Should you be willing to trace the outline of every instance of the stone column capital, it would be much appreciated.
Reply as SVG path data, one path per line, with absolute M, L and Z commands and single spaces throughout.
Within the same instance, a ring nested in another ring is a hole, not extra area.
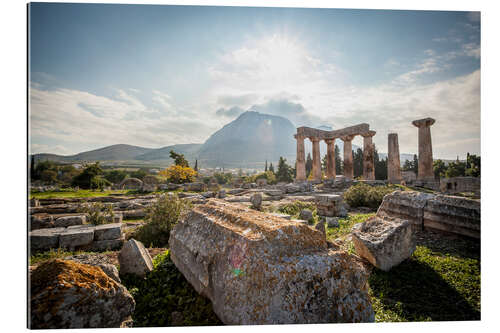
M 376 133 L 376 131 L 371 130 L 366 132 L 359 134 L 365 138 L 368 137 L 373 137 Z
M 319 142 L 320 140 L 320 138 L 316 137 L 308 137 L 308 139 L 312 142 Z
M 306 137 L 303 135 L 298 134 L 294 134 L 294 138 L 297 140 L 304 140 Z
M 331 138 L 327 139 L 324 139 L 324 140 L 328 146 L 329 145 L 330 145 L 334 143 L 336 138 Z
M 434 124 L 435 123 L 435 119 L 431 118 L 428 117 L 428 118 L 421 119 L 412 121 L 412 124 L 417 127 L 419 128 L 424 127 L 428 127 Z
M 354 139 L 355 135 L 345 135 L 347 136 L 342 136 L 340 139 L 345 142 L 348 141 L 352 141 Z

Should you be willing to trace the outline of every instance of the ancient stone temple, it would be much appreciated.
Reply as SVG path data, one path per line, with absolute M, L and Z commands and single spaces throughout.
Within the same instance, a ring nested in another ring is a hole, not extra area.
M 363 166 L 363 177 L 367 180 L 374 180 L 374 145 L 371 138 L 377 133 L 375 131 L 371 131 L 368 124 L 361 124 L 337 130 L 329 131 L 321 130 L 308 127 L 301 127 L 297 128 L 297 134 L 294 136 L 297 141 L 296 181 L 305 181 L 306 177 L 304 140 L 307 138 L 312 142 L 313 162 L 312 173 L 314 181 L 321 181 L 322 177 L 321 168 L 320 141 L 323 140 L 327 143 L 327 154 L 326 177 L 329 179 L 335 179 L 336 175 L 335 162 L 335 140 L 340 139 L 344 141 L 344 176 L 349 179 L 353 179 L 353 168 L 352 141 L 356 135 L 360 135 L 364 137 Z
M 431 118 L 426 118 L 412 121 L 412 123 L 414 126 L 418 127 L 418 150 L 419 154 L 418 159 L 418 171 L 417 180 L 434 180 L 432 147 L 430 127 L 432 125 L 435 123 L 435 119 Z

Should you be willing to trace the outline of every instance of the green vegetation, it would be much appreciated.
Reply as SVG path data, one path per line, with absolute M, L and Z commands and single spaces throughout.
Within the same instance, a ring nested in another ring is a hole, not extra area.
M 114 214 L 113 215 L 112 205 L 99 202 L 93 203 L 87 203 L 83 204 L 79 210 L 81 212 L 87 214 L 88 218 L 88 223 L 95 225 L 100 225 L 112 222 L 112 218 Z
M 167 247 L 170 232 L 174 225 L 188 212 L 191 207 L 190 201 L 179 199 L 176 193 L 171 195 L 161 195 L 155 203 L 146 209 L 146 217 L 144 218 L 145 224 L 137 229 L 132 236 L 146 245 L 150 245 L 156 247 Z
M 418 246 L 412 257 L 387 272 L 376 269 L 372 272 L 369 281 L 372 300 L 377 322 L 414 321 L 480 320 L 480 264 L 478 256 L 468 257 L 464 252 L 451 254 L 444 251 L 435 250 L 425 246 Z
M 319 219 L 317 213 L 315 204 L 313 202 L 295 201 L 294 202 L 282 205 L 276 210 L 280 213 L 290 215 L 295 219 L 298 219 L 301 211 L 304 209 L 310 209 L 313 214 L 313 219 L 309 220 L 309 224 L 315 224 Z
M 344 194 L 344 200 L 352 207 L 369 207 L 375 209 L 379 207 L 382 202 L 383 197 L 388 194 L 394 191 L 396 187 L 391 185 L 385 186 L 371 186 L 367 184 L 363 183 L 359 183 L 350 187 Z
M 293 181 L 293 176 L 294 178 L 295 171 L 292 167 L 287 164 L 287 160 L 285 159 L 286 158 L 280 157 L 278 164 L 278 168 L 276 174 L 275 172 L 277 182 L 285 182 L 289 183 Z
M 172 312 L 182 312 L 183 322 L 176 324 L 184 326 L 213 325 L 222 325 L 222 323 L 217 317 L 213 311 L 211 303 L 209 300 L 199 295 L 175 266 L 170 257 L 169 251 L 166 252 L 155 257 L 154 262 L 154 269 L 146 275 L 143 279 L 131 275 L 121 276 L 122 282 L 132 294 L 136 302 L 135 310 L 133 314 L 134 327 L 157 327 L 172 326 Z
M 339 227 L 330 227 L 326 226 L 326 230 L 327 240 L 333 241 L 337 238 L 342 238 L 351 232 L 352 227 L 356 224 L 363 222 L 369 218 L 375 215 L 375 213 L 370 213 L 366 214 L 349 214 L 349 216 L 345 218 L 339 218 Z
M 259 179 L 266 179 L 268 185 L 269 184 L 276 184 L 276 175 L 271 171 L 266 171 L 255 175 L 246 177 L 245 182 L 248 183 L 254 183 Z
M 82 172 L 73 178 L 72 182 L 72 186 L 77 186 L 84 189 L 103 189 L 103 187 L 110 183 L 101 177 L 105 173 L 98 162 L 95 163 L 86 166 Z
M 67 251 L 66 249 L 58 248 L 56 249 L 51 249 L 47 251 L 34 253 L 29 258 L 30 265 L 35 265 L 42 262 L 53 259 L 62 259 L 66 257 L 75 255 L 84 254 L 91 254 L 95 252 L 73 251 Z M 106 254 L 111 252 L 106 251 L 104 252 L 100 252 L 100 254 Z
M 33 190 L 30 195 L 30 199 L 33 198 L 39 199 L 60 198 L 78 198 L 99 197 L 113 195 L 128 195 L 133 193 L 129 190 L 114 190 L 106 191 L 84 190 L 81 189 L 76 191 L 72 189 L 62 189 L 58 191 L 34 192 Z

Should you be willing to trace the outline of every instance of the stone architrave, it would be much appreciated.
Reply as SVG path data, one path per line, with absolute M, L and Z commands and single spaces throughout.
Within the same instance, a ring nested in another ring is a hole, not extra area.
M 332 179 L 334 180 L 336 176 L 335 155 L 335 147 L 334 142 L 335 144 L 335 139 L 326 139 L 325 141 L 327 145 L 327 168 L 326 173 L 327 179 Z
M 298 135 L 294 135 L 294 136 L 297 141 L 297 147 L 296 168 L 296 181 L 305 181 L 306 179 L 305 157 L 304 141 L 305 137 L 303 136 Z
M 411 123 L 418 128 L 418 148 L 419 154 L 418 169 L 418 173 L 417 180 L 434 180 L 433 163 L 432 145 L 431 138 L 430 126 L 435 123 L 435 119 L 431 118 L 425 118 L 423 119 L 415 120 Z
M 401 172 L 400 159 L 398 137 L 398 133 L 389 133 L 388 136 L 388 160 L 387 164 L 388 172 L 388 179 L 389 183 L 395 184 L 399 184 L 402 179 Z
M 319 144 L 320 140 L 316 137 L 310 137 L 309 139 L 311 140 L 313 147 L 313 163 L 312 168 L 313 180 L 317 181 L 321 181 L 322 175 L 321 167 L 320 148 Z
M 354 135 L 349 135 L 341 137 L 341 141 L 342 139 L 344 143 L 344 159 L 343 164 L 344 172 L 344 176 L 349 179 L 353 179 L 353 164 L 352 145 L 352 141 L 354 137 Z
M 375 180 L 374 165 L 374 145 L 372 141 L 372 137 L 377 133 L 374 131 L 370 131 L 361 134 L 363 137 L 363 180 Z

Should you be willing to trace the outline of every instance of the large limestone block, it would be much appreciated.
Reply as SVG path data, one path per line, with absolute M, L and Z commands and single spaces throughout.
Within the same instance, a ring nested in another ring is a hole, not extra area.
M 395 191 L 386 195 L 385 195 L 381 204 L 377 212 L 377 217 L 395 217 L 407 220 L 414 225 L 415 230 L 423 228 L 423 209 L 429 199 L 435 196 L 434 195 L 415 191 Z
M 480 239 L 480 228 L 481 222 L 480 217 L 480 201 L 461 197 L 442 195 L 436 195 L 428 201 L 424 208 L 423 217 L 424 228 L 428 228 L 458 234 Z
M 65 231 L 65 228 L 48 228 L 46 229 L 39 229 L 29 232 L 30 244 L 31 251 L 46 250 L 53 248 L 59 248 L 59 236 L 61 232 Z
M 33 271 L 31 276 L 30 303 L 30 328 L 35 329 L 80 328 L 96 328 L 121 327 L 130 317 L 135 307 L 135 301 L 125 287 L 108 276 L 101 268 L 79 263 L 73 261 L 56 259 L 42 264 Z
M 147 272 L 151 271 L 153 269 L 153 265 L 151 257 L 149 253 L 141 242 L 137 241 L 135 239 L 131 239 L 123 245 L 118 257 L 120 265 L 120 274 L 134 274 L 140 276 L 145 276 Z
M 88 245 L 93 242 L 94 236 L 94 227 L 92 226 L 87 227 L 83 226 L 72 226 L 75 227 L 81 227 L 79 228 L 75 228 L 69 227 L 64 231 L 60 233 L 59 238 L 59 247 L 66 248 L 72 250 L 80 246 Z
M 109 240 L 117 239 L 121 238 L 122 234 L 122 224 L 120 223 L 112 223 L 108 224 L 105 224 L 96 226 L 94 232 L 94 240 L 98 241 Z
M 81 225 L 86 223 L 86 216 L 84 215 L 80 215 L 76 216 L 65 216 L 57 218 L 54 222 L 55 227 L 65 227 L 77 225 Z
M 171 258 L 177 267 L 198 292 L 212 301 L 214 311 L 225 324 L 272 324 L 350 322 L 368 322 L 375 320 L 368 293 L 367 272 L 359 259 L 343 251 L 328 249 L 324 234 L 302 223 L 290 221 L 242 206 L 211 198 L 207 204 L 194 207 L 186 218 L 174 227 L 169 240 Z
M 407 220 L 403 220 L 398 218 L 390 219 L 384 219 L 376 217 L 372 217 L 366 221 L 355 225 L 352 230 L 352 238 L 357 254 L 366 259 L 373 265 L 378 268 L 385 271 L 389 270 L 411 256 L 417 246 L 413 237 L 412 224 Z

